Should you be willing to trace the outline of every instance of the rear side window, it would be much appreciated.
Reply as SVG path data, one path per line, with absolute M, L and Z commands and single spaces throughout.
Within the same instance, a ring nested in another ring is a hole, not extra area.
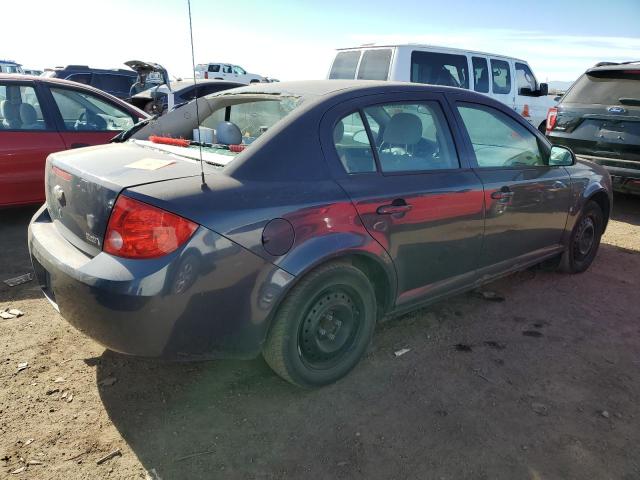
M 356 70 L 360 57 L 361 51 L 344 51 L 338 53 L 335 58 L 329 75 L 329 79 L 355 79 Z
M 373 152 L 371 147 L 363 120 L 359 112 L 355 112 L 341 119 L 334 128 L 333 136 L 334 142 L 338 156 L 346 171 L 351 174 L 376 172 L 376 167 Z
M 474 89 L 476 92 L 487 93 L 489 92 L 489 73 L 488 66 L 486 58 L 478 57 L 472 57 L 472 62 L 474 81 Z
M 381 50 L 364 50 L 357 77 L 358 79 L 373 80 L 387 80 L 388 76 L 391 58 L 392 53 L 390 49 L 385 49 Z
M 536 81 L 534 76 L 531 70 L 528 65 L 517 62 L 516 61 L 515 65 L 517 92 L 520 93 L 522 88 L 529 88 L 532 92 L 536 90 Z
M 509 65 L 507 61 L 491 59 L 492 79 L 492 85 L 493 93 L 498 94 L 508 94 L 511 90 L 511 77 Z
M 208 67 L 208 71 L 211 72 L 219 72 L 220 70 L 220 65 L 216 64 L 210 64 Z
M 458 168 L 459 162 L 452 138 L 442 110 L 436 102 L 392 104 L 371 106 L 363 109 L 368 118 L 373 118 L 377 124 L 378 132 L 374 135 L 376 152 L 383 172 L 411 172 Z
M 34 88 L 30 86 L 8 84 L 4 85 L 0 84 L 0 130 L 22 130 L 26 131 L 35 130 L 44 130 L 46 126 L 42 116 L 42 112 L 35 92 Z
M 547 155 L 541 150 L 536 136 L 506 114 L 490 107 L 478 105 L 460 104 L 458 110 L 462 118 L 472 144 L 479 168 L 504 167 L 541 166 L 547 165 Z
M 611 105 L 622 104 L 637 105 L 640 101 L 640 68 L 639 70 L 623 71 L 607 71 L 585 74 L 578 79 L 570 90 L 567 92 L 562 101 L 564 103 L 578 103 Z
M 464 88 L 469 89 L 469 81 L 467 57 L 463 55 L 458 55 L 429 52 L 413 51 L 411 58 L 411 82 L 432 84 Z

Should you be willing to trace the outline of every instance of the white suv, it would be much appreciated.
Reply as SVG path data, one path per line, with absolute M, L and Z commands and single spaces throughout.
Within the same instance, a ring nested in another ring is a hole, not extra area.
M 248 84 L 268 81 L 263 76 L 246 72 L 243 68 L 237 65 L 222 63 L 209 63 L 205 64 L 200 64 L 196 65 L 196 78 L 226 80 Z
M 553 96 L 548 96 L 548 85 L 537 81 L 531 69 L 526 61 L 500 55 L 443 47 L 413 44 L 396 45 L 365 45 L 353 48 L 339 49 L 333 62 L 328 77 L 330 79 L 353 79 L 388 80 L 435 84 L 470 89 L 490 96 L 504 103 L 520 113 L 534 126 L 544 133 L 548 109 L 557 103 Z

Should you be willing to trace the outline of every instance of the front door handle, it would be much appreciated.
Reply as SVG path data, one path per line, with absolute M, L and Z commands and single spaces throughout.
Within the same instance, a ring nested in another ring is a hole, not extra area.
M 90 146 L 89 144 L 85 143 L 72 143 L 70 147 L 71 149 L 87 147 Z
M 395 199 L 391 204 L 379 206 L 376 211 L 380 215 L 385 215 L 401 213 L 407 212 L 411 210 L 412 206 L 406 203 L 405 199 Z

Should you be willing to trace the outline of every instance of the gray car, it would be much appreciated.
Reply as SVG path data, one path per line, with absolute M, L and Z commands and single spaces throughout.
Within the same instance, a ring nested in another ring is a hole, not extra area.
M 66 320 L 111 350 L 134 355 L 177 358 L 254 357 L 261 353 L 277 374 L 297 385 L 312 387 L 334 382 L 353 368 L 366 351 L 379 319 L 419 307 L 549 259 L 565 272 L 584 272 L 594 259 L 612 207 L 610 175 L 599 165 L 577 161 L 569 149 L 552 146 L 545 137 L 510 109 L 486 96 L 455 88 L 401 83 L 354 81 L 319 81 L 253 85 L 204 97 L 156 120 L 139 125 L 119 138 L 122 143 L 51 154 L 46 165 L 47 202 L 34 216 L 29 228 L 29 246 L 35 271 L 45 295 Z M 213 142 L 202 145 L 189 140 L 197 124 L 212 131 Z

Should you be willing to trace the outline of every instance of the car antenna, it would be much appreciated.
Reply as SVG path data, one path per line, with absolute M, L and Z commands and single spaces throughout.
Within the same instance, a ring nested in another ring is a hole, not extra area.
M 201 186 L 203 189 L 207 187 L 205 180 L 204 169 L 203 164 L 202 143 L 199 112 L 199 101 L 197 89 L 196 71 L 193 36 L 192 22 L 191 7 L 190 0 L 187 0 L 188 5 L 189 21 L 191 47 L 192 63 L 194 86 L 196 110 L 197 128 L 198 132 L 200 165 L 201 175 Z

